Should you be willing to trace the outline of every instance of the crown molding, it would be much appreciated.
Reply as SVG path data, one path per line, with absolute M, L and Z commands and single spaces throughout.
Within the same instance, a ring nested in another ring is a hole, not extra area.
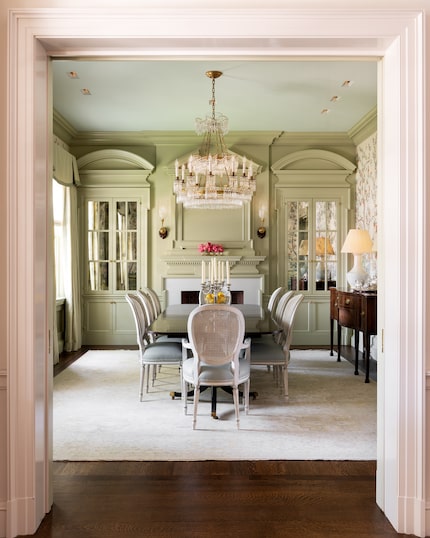
M 348 134 L 353 141 L 356 146 L 357 146 L 376 132 L 377 132 L 377 108 L 376 106 L 371 110 L 354 126 L 348 131 Z
M 60 114 L 54 109 L 53 112 L 53 134 L 58 137 L 65 142 L 70 145 L 71 142 L 78 133 L 74 127 Z
M 279 136 L 273 140 L 273 146 L 290 146 L 317 145 L 319 146 L 324 145 L 349 146 L 351 147 L 355 145 L 348 133 L 344 132 L 288 132 L 286 131 L 279 134 Z

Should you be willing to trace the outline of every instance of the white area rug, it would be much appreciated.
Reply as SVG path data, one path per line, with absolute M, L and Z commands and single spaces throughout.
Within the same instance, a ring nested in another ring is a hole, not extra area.
M 352 365 L 343 359 L 340 363 L 325 350 L 292 350 L 289 370 L 290 386 L 290 398 L 287 403 L 279 394 L 272 377 L 265 367 L 253 368 L 251 376 L 251 390 L 259 392 L 258 398 L 250 403 L 250 411 L 248 417 L 241 411 L 241 429 L 237 431 L 231 397 L 219 391 L 221 400 L 218 404 L 219 421 L 210 417 L 210 390 L 200 404 L 196 431 L 192 430 L 192 401 L 185 417 L 180 399 L 172 400 L 169 395 L 170 390 L 180 390 L 178 367 L 163 367 L 154 387 L 141 403 L 138 398 L 139 368 L 138 351 L 110 350 L 106 351 L 89 351 L 54 379 L 54 460 L 113 460 L 152 461 L 239 460 L 376 460 L 376 383 L 365 384 L 363 375 L 354 376 Z

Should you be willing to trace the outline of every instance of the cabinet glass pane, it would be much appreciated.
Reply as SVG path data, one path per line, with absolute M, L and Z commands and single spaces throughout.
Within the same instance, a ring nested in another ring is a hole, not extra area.
M 315 208 L 316 212 L 315 241 L 316 268 L 315 272 L 316 286 L 316 290 L 327 290 L 332 286 L 336 286 L 336 281 L 337 259 L 336 255 L 337 241 L 337 205 L 335 201 L 316 201 Z
M 137 266 L 136 262 L 116 262 L 116 289 L 125 291 L 130 290 L 137 290 L 137 283 L 136 272 Z
M 116 203 L 116 230 L 137 230 L 137 202 L 128 202 L 122 201 Z
M 101 260 L 109 260 L 109 232 L 102 232 L 88 231 L 88 261 Z
M 88 201 L 88 230 L 109 230 L 109 201 Z
M 137 232 L 116 232 L 116 259 L 120 261 L 133 260 L 135 261 L 137 258 Z
M 88 286 L 91 291 L 105 291 L 109 289 L 109 262 L 98 262 L 90 261 L 88 264 L 88 271 L 89 279 Z
M 120 201 L 116 203 L 116 223 L 115 244 L 116 268 L 116 291 L 137 290 L 137 284 L 136 272 L 137 266 L 137 202 Z
M 308 290 L 308 266 L 309 244 L 309 203 L 304 201 L 292 201 L 287 203 L 287 272 L 288 288 L 294 290 Z

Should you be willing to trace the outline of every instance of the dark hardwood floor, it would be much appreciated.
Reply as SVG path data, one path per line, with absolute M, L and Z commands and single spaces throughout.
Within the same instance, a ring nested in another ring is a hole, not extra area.
M 339 538 L 406 537 L 396 533 L 375 502 L 375 485 L 376 461 L 213 461 L 191 462 L 58 462 L 53 463 L 53 506 L 34 536 L 41 538 L 109 538 L 136 537 L 162 538 L 166 537 L 185 538 L 239 537 Z M 89 348 L 84 348 L 77 353 L 63 354 L 55 371 L 56 375 L 82 355 Z M 349 361 L 353 360 L 353 351 L 342 351 Z
M 204 461 L 197 462 L 54 462 L 54 505 L 34 536 L 41 538 L 107 538 L 138 537 L 162 538 L 265 537 L 342 538 L 358 538 L 406 536 L 396 533 L 375 502 L 375 462 L 321 461 L 247 461 L 227 462 Z

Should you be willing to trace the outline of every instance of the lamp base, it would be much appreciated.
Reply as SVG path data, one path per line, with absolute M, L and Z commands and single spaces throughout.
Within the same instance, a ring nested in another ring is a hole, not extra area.
M 354 265 L 352 269 L 347 273 L 347 281 L 350 286 L 353 290 L 358 291 L 362 289 L 368 279 L 368 275 L 364 268 L 362 264 L 362 257 L 359 253 L 359 255 L 354 255 Z

